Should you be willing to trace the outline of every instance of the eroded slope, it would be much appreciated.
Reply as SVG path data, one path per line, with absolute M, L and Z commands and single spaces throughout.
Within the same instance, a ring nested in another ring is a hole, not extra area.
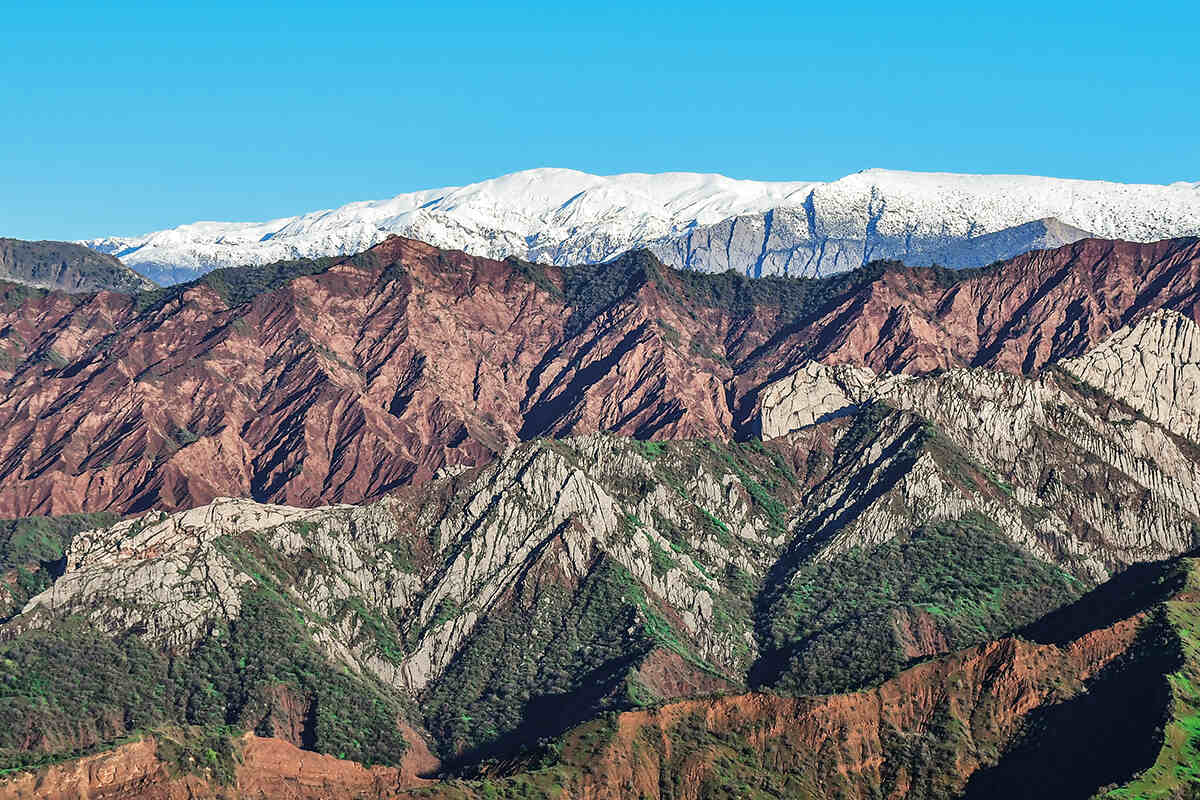
M 605 431 L 644 439 L 739 438 L 757 433 L 762 390 L 813 361 L 916 374 L 970 365 L 1028 374 L 1062 358 L 1079 356 L 1111 333 L 1165 307 L 1197 320 L 1200 246 L 1194 239 L 1141 245 L 1093 240 L 1025 256 L 976 274 L 878 264 L 826 280 L 750 279 L 670 271 L 644 252 L 608 264 L 559 270 L 517 261 L 495 262 L 393 238 L 358 256 L 214 272 L 198 283 L 130 297 L 106 293 L 81 297 L 8 290 L 0 319 L 0 513 L 13 515 L 190 508 L 224 495 L 305 506 L 369 500 L 403 485 L 426 482 L 443 466 L 479 466 L 516 441 Z

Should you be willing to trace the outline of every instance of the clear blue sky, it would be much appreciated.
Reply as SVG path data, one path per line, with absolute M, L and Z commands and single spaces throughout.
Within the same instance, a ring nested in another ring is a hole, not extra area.
M 265 219 L 418 189 L 469 182 L 532 166 L 566 166 L 594 172 L 689 170 L 760 179 L 831 179 L 864 168 L 1025 173 L 1144 182 L 1200 179 L 1200 14 L 1192 3 L 1143 2 L 1117 9 L 1086 2 L 926 3 L 592 3 L 580 11 L 569 4 L 433 3 L 405 7 L 350 1 L 318 4 L 296 2 L 245 9 L 241 4 L 5 3 L 0 32 L 0 235 L 49 239 L 138 233 L 201 219 Z

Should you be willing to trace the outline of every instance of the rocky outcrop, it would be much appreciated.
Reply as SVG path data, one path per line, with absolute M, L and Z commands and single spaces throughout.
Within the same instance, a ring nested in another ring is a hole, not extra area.
M 1200 664 L 1184 644 L 1197 614 L 1197 563 L 1192 559 L 1156 565 L 1113 582 L 1024 633 L 1030 638 L 1006 638 L 923 662 L 872 688 L 848 694 L 796 698 L 757 693 L 681 701 L 592 722 L 563 737 L 554 769 L 495 776 L 487 783 L 429 787 L 427 796 L 450 798 L 565 794 L 597 800 L 626 797 L 703 799 L 736 796 L 890 798 L 1013 797 L 1030 793 L 1059 797 L 1093 797 L 1117 788 L 1136 796 L 1149 790 L 1184 795 L 1194 787 L 1187 733 L 1198 699 L 1190 683 Z M 1113 599 L 1134 596 L 1140 603 L 1113 618 Z M 540 782 L 539 775 L 553 775 L 553 784 Z
M 203 719 L 228 720 L 308 746 L 339 740 L 321 725 L 340 716 L 328 693 L 374 689 L 385 702 L 431 729 L 441 755 L 454 758 L 488 748 L 504 753 L 570 726 L 607 707 L 740 687 L 755 655 L 751 596 L 787 536 L 780 503 L 761 493 L 767 484 L 783 499 L 791 490 L 780 465 L 765 451 L 696 442 L 651 445 L 600 435 L 562 441 L 541 440 L 514 448 L 486 467 L 450 473 L 370 505 L 302 509 L 227 498 L 182 513 L 157 512 L 74 535 L 52 586 L 32 598 L 18 616 L 0 628 L 0 640 L 34 669 L 55 669 L 55 634 L 67 620 L 126 643 L 131 637 L 172 658 L 182 699 L 156 697 L 140 719 Z M 0 703 L 0 711 L 18 727 L 0 745 L 49 752 L 90 746 L 121 736 L 124 713 L 100 727 L 81 709 L 82 719 L 51 717 Z M 265 674 L 252 656 L 266 647 L 275 659 L 303 659 L 303 675 L 271 662 Z M 192 668 L 210 670 L 200 686 L 231 687 L 232 696 L 186 689 Z M 73 731 L 104 727 L 91 741 L 73 742 Z M 169 668 L 140 649 L 135 655 L 151 670 Z M 248 642 L 227 665 L 216 655 Z M 377 758 L 395 753 L 386 741 Z M 332 678 L 318 663 L 332 663 Z M 270 639 L 282 627 L 284 641 Z
M 7 629 L 9 635 L 71 615 L 83 615 L 114 635 L 136 629 L 149 641 L 176 650 L 187 650 L 217 621 L 238 618 L 241 588 L 251 584 L 254 569 L 236 543 L 248 537 L 262 541 L 285 559 L 316 555 L 325 567 L 291 589 L 291 598 L 325 626 L 313 623 L 312 635 L 335 660 L 414 694 L 442 674 L 482 618 L 508 601 L 512 587 L 540 563 L 552 569 L 560 582 L 577 585 L 591 572 L 599 554 L 616 563 L 670 614 L 699 657 L 734 677 L 744 669 L 754 643 L 746 640 L 749 622 L 733 628 L 715 624 L 713 614 L 728 591 L 703 563 L 739 568 L 750 575 L 763 575 L 784 540 L 785 528 L 757 507 L 738 473 L 719 456 L 693 445 L 649 459 L 629 441 L 597 436 L 554 444 L 544 442 L 517 448 L 481 470 L 439 479 L 420 492 L 410 492 L 370 505 L 300 509 L 227 498 L 175 515 L 158 512 L 74 537 L 62 575 L 50 588 L 33 598 Z M 367 618 L 341 613 L 349 600 L 415 634 L 402 660 L 383 658 L 376 639 L 361 637 Z M 390 556 L 396 542 L 417 553 L 426 548 L 425 567 Z M 447 618 L 445 608 L 463 610 Z
M 438 251 L 419 243 L 393 239 L 370 252 L 232 307 L 221 294 L 227 284 L 194 286 L 142 310 L 134 300 L 106 294 L 80 301 L 53 294 L 6 318 L 10 382 L 0 405 L 5 434 L 0 439 L 0 513 L 63 512 L 82 507 L 136 511 L 194 506 L 220 496 L 246 496 L 301 505 L 376 497 L 402 484 L 427 481 L 439 467 L 483 463 L 512 442 L 542 434 L 607 430 L 675 438 L 727 430 L 730 416 L 718 377 L 729 370 L 709 360 L 709 371 L 696 371 L 687 349 L 666 344 L 666 326 L 684 327 L 681 308 L 661 315 L 653 292 L 633 282 L 629 300 L 570 336 L 563 332 L 572 312 L 553 281 L 529 278 L 524 267 Z
M 920 374 L 960 367 L 986 366 L 1029 375 L 1060 359 L 1079 356 L 1121 327 L 1132 325 L 1159 308 L 1174 310 L 1194 321 L 1200 320 L 1200 240 L 1190 239 L 1159 242 L 1147 245 L 1087 239 L 1053 250 L 1028 253 L 976 273 L 941 273 L 923 270 L 888 270 L 833 298 L 790 336 L 776 338 L 770 351 L 748 375 L 757 377 L 769 368 L 773 379 L 798 371 L 809 360 L 870 367 L 874 371 Z M 739 383 L 751 391 L 750 381 L 743 377 Z
M 630 797 L 703 799 L 758 792 L 776 796 L 934 798 L 1011 796 L 1031 781 L 1058 796 L 1087 797 L 1109 789 L 1185 791 L 1189 780 L 1187 732 L 1198 700 L 1192 685 L 1200 665 L 1184 643 L 1197 614 L 1199 566 L 1193 558 L 1155 565 L 1116 580 L 1026 630 L 1024 638 L 1004 638 L 923 662 L 872 688 L 847 694 L 803 698 L 751 692 L 670 703 L 595 719 L 559 738 L 549 763 L 529 772 L 522 761 L 491 764 L 487 780 L 429 781 L 421 770 L 433 763 L 425 753 L 398 767 L 369 767 L 303 751 L 284 741 L 247 735 L 238 740 L 227 777 L 180 752 L 166 761 L 160 737 L 142 739 L 99 754 L 9 777 L 0 784 L 0 798 L 128 798 L 135 800 L 242 797 L 289 800 L 334 796 L 373 798 L 581 797 L 599 800 Z
M 1132 329 L 1122 329 L 1081 358 L 1063 362 L 1062 369 L 1030 378 L 983 369 L 959 369 L 927 377 L 881 374 L 847 365 L 829 367 L 816 362 L 766 388 L 762 393 L 761 430 L 768 439 L 859 414 L 876 403 L 889 410 L 878 424 L 882 433 L 911 413 L 936 427 L 927 452 L 920 456 L 900 483 L 924 514 L 953 518 L 976 509 L 998 522 L 1014 542 L 1078 573 L 1099 579 L 1129 563 L 1170 556 L 1200 545 L 1200 470 L 1193 445 L 1171 434 L 1189 436 L 1200 408 L 1200 394 L 1194 391 L 1195 323 L 1175 312 L 1159 311 Z M 866 511 L 855 524 L 844 525 L 825 548 L 874 543 L 893 534 L 887 516 L 873 520 Z M 966 463 L 955 465 L 955 452 L 966 456 Z M 1126 399 L 1121 406 L 1105 398 Z M 971 463 L 982 468 L 973 477 Z M 938 445 L 943 435 L 949 447 Z
M 872 395 L 872 387 L 878 378 L 871 370 L 848 365 L 838 368 L 829 368 L 814 360 L 800 370 L 765 387 L 760 397 L 761 413 L 759 429 L 764 439 L 775 438 L 805 427 L 854 413 Z
M 800 565 L 906 535 L 919 526 L 985 509 L 1005 510 L 978 487 L 964 486 L 922 439 L 923 422 L 911 413 L 895 412 L 865 438 L 841 418 L 775 448 L 699 441 L 648 443 L 602 435 L 521 444 L 484 467 L 449 473 L 373 504 L 302 509 L 229 498 L 173 515 L 158 511 L 74 536 L 54 584 L 28 601 L 22 613 L 0 628 L 0 640 L 16 643 L 74 618 L 121 641 L 130 635 L 178 658 L 220 644 L 238 628 L 251 596 L 255 614 L 266 597 L 295 628 L 301 644 L 354 677 L 383 688 L 400 704 L 416 701 L 445 758 L 512 747 L 562 729 L 604 709 L 745 686 L 764 657 L 762 628 L 775 613 L 769 601 Z M 313 699 L 270 682 L 253 690 L 265 699 L 244 707 L 245 723 L 305 743 Z M 928 651 L 949 646 L 945 631 L 922 626 L 919 614 L 913 624 L 896 618 L 898 647 Z M 1041 556 L 1074 568 L 1076 562 L 1040 547 Z M 797 474 L 788 459 L 809 462 Z M 869 646 L 890 647 L 891 634 Z
M 99 253 L 80 244 L 49 241 L 26 241 L 0 237 L 0 279 L 41 288 L 76 293 L 106 290 L 132 293 L 156 288 L 154 283 L 110 255 Z
M 17 628 L 74 614 L 92 616 L 97 626 L 117 633 L 138 628 L 148 640 L 179 650 L 188 648 L 219 619 L 235 620 L 240 609 L 240 588 L 251 581 L 229 547 L 223 545 L 239 534 L 302 528 L 315 520 L 333 517 L 337 510 L 310 511 L 224 498 L 209 505 L 171 516 L 160 512 L 77 535 L 68 550 L 62 576 L 49 589 L 31 599 Z M 345 524 L 363 524 L 361 518 Z M 352 558 L 352 550 L 342 558 Z
M 117 800 L 121 798 L 144 798 L 148 800 L 182 800 L 207 794 L 207 785 L 197 776 L 183 776 L 173 782 L 167 765 L 157 758 L 154 739 L 144 739 L 112 750 L 51 767 L 34 774 L 19 774 L 0 784 L 0 796 L 8 800 L 73 800 L 84 798 L 99 800 Z
M 770 444 L 724 445 L 713 442 L 644 442 L 601 435 L 519 444 L 481 468 L 448 471 L 423 486 L 406 488 L 377 503 L 302 509 L 227 498 L 181 513 L 154 512 L 73 537 L 58 579 L 0 630 L 0 638 L 13 639 L 75 616 L 118 638 L 132 632 L 158 649 L 185 654 L 240 619 L 246 592 L 266 590 L 288 604 L 312 647 L 350 673 L 420 702 L 447 757 L 529 734 L 488 723 L 479 710 L 499 702 L 498 714 L 513 714 L 510 703 L 536 708 L 539 683 L 580 674 L 603 675 L 605 691 L 577 705 L 583 711 L 745 686 L 789 659 L 791 645 L 766 632 L 774 619 L 787 618 L 793 578 L 802 567 L 873 549 L 925 526 L 973 517 L 989 520 L 1011 548 L 1093 581 L 1136 561 L 1184 552 L 1197 542 L 1197 469 L 1190 450 L 1161 428 L 1047 376 L 1031 379 L 977 368 L 929 376 L 876 376 L 860 367 L 812 365 L 766 392 L 781 432 Z M 908 656 L 931 655 L 949 646 L 948 629 L 915 604 L 889 611 L 882 635 Z M 266 712 L 275 731 L 301 730 L 289 697 Z M 498 651 L 506 664 L 525 665 L 493 671 Z M 594 682 L 559 691 L 585 694 Z M 564 659 L 549 678 L 539 671 Z
M 1083 382 L 1102 391 L 1170 431 L 1194 442 L 1200 442 L 1200 327 L 1190 319 L 1174 312 L 1160 309 L 1133 327 L 1121 330 L 1081 357 L 1064 360 L 1060 365 L 1063 370 Z
M 1099 579 L 1131 563 L 1197 546 L 1197 467 L 1188 442 L 1061 371 L 1030 378 L 977 368 L 930 376 L 876 375 L 861 367 L 814 365 L 766 391 L 778 435 L 769 442 L 641 441 L 601 434 L 520 443 L 481 467 L 446 470 L 422 486 L 407 486 L 372 504 L 298 508 L 227 498 L 180 513 L 155 512 L 73 536 L 54 582 L 0 629 L 0 640 L 15 646 L 81 618 L 116 641 L 136 640 L 177 659 L 228 649 L 245 616 L 270 605 L 294 652 L 313 652 L 397 708 L 416 711 L 442 757 L 456 764 L 510 753 L 601 713 L 707 693 L 773 686 L 811 657 L 829 659 L 831 637 L 852 635 L 879 665 L 858 668 L 885 678 L 907 663 L 1027 622 L 1077 581 L 1044 561 L 1085 580 Z M 994 563 L 983 590 L 959 605 L 957 577 L 929 595 L 918 587 L 943 580 L 943 569 L 897 576 L 906 586 L 860 576 L 864 615 L 830 631 L 789 622 L 809 612 L 801 572 L 859 557 L 930 527 L 962 520 L 979 521 L 945 529 Z M 222 682 L 254 697 L 219 715 L 303 743 L 312 735 L 311 711 L 330 708 L 314 685 L 295 695 L 275 677 L 240 673 L 236 658 L 220 672 Z M 28 741 L 51 742 L 36 713 L 21 711 Z M 187 706 L 224 701 L 210 693 L 188 694 Z M 119 713 L 99 739 L 121 734 Z
M 576 796 L 593 798 L 664 797 L 663 782 L 675 789 L 669 796 L 697 800 L 740 780 L 754 786 L 753 764 L 770 776 L 793 774 L 788 790 L 805 789 L 815 797 L 925 796 L 909 790 L 913 771 L 937 769 L 937 780 L 949 790 L 933 796 L 954 796 L 976 770 L 990 765 L 988 754 L 1016 736 L 1025 717 L 1037 708 L 1069 700 L 1093 676 L 1131 646 L 1139 626 L 1136 618 L 1095 633 L 1065 648 L 1006 639 L 917 667 L 870 691 L 822 698 L 789 699 L 770 695 L 742 695 L 710 701 L 691 701 L 620 715 L 613 740 L 595 754 L 590 776 L 580 778 Z M 955 754 L 935 764 L 906 764 L 895 740 L 938 740 Z M 755 757 L 742 763 L 746 772 L 731 777 L 723 760 L 729 740 L 744 744 Z M 962 725 L 965 735 L 953 736 L 953 725 Z

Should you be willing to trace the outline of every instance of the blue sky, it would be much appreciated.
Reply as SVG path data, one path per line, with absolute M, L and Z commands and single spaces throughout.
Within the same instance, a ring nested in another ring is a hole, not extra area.
M 1086 2 L 977 4 L 841 3 L 814 10 L 801 3 L 594 3 L 581 10 L 566 4 L 449 3 L 405 6 L 355 2 L 312 4 L 297 0 L 286 5 L 194 4 L 5 4 L 0 35 L 0 236 L 65 238 L 138 233 L 201 219 L 265 219 L 418 189 L 464 183 L 534 166 L 566 166 L 593 172 L 689 170 L 760 179 L 831 179 L 865 168 L 1023 173 L 1142 182 L 1200 181 L 1200 13 L 1192 4 L 1141 2 L 1129 12 Z

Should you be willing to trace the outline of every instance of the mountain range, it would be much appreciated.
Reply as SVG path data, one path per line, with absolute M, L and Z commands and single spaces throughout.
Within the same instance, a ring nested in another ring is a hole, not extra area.
M 1090 236 L 1145 242 L 1173 237 L 1200 235 L 1200 184 L 1143 185 L 1021 176 L 920 173 L 870 169 L 830 182 L 762 182 L 691 173 L 600 175 L 543 167 L 465 186 L 430 190 L 264 222 L 199 222 L 140 236 L 87 239 L 85 245 L 115 257 L 162 285 L 188 281 L 210 269 L 361 252 L 393 234 L 493 258 L 515 257 L 560 266 L 607 261 L 631 249 L 648 248 L 669 266 L 712 272 L 732 270 L 748 275 L 822 276 L 855 268 L 878 259 L 899 259 L 910 265 L 981 266 L 1035 249 L 1050 248 Z
M 393 235 L 361 252 L 215 270 L 185 283 L 142 292 L 71 294 L 0 285 L 0 562 L 0 798 L 268 798 L 806 798 L 1193 797 L 1200 783 L 1200 564 L 1200 237 L 1137 243 L 1088 237 L 970 270 L 879 260 L 819 278 L 676 270 L 645 248 L 596 265 L 493 259 Z
M 495 261 L 395 237 L 357 256 L 213 272 L 196 282 L 138 295 L 36 296 L 1 310 L 0 512 L 10 515 L 187 508 L 224 495 L 303 505 L 370 500 L 406 484 L 426 482 L 440 470 L 479 466 L 521 440 L 602 432 L 653 439 L 757 436 L 763 390 L 813 360 L 915 375 L 959 367 L 990 367 L 1025 374 L 1061 358 L 1081 355 L 1119 328 L 1163 307 L 1200 319 L 1200 239 L 1141 244 L 1086 240 L 1053 251 L 1038 251 L 981 271 L 921 269 L 882 262 L 824 279 L 750 278 L 672 270 L 643 250 L 602 265 L 559 268 L 515 260 Z

